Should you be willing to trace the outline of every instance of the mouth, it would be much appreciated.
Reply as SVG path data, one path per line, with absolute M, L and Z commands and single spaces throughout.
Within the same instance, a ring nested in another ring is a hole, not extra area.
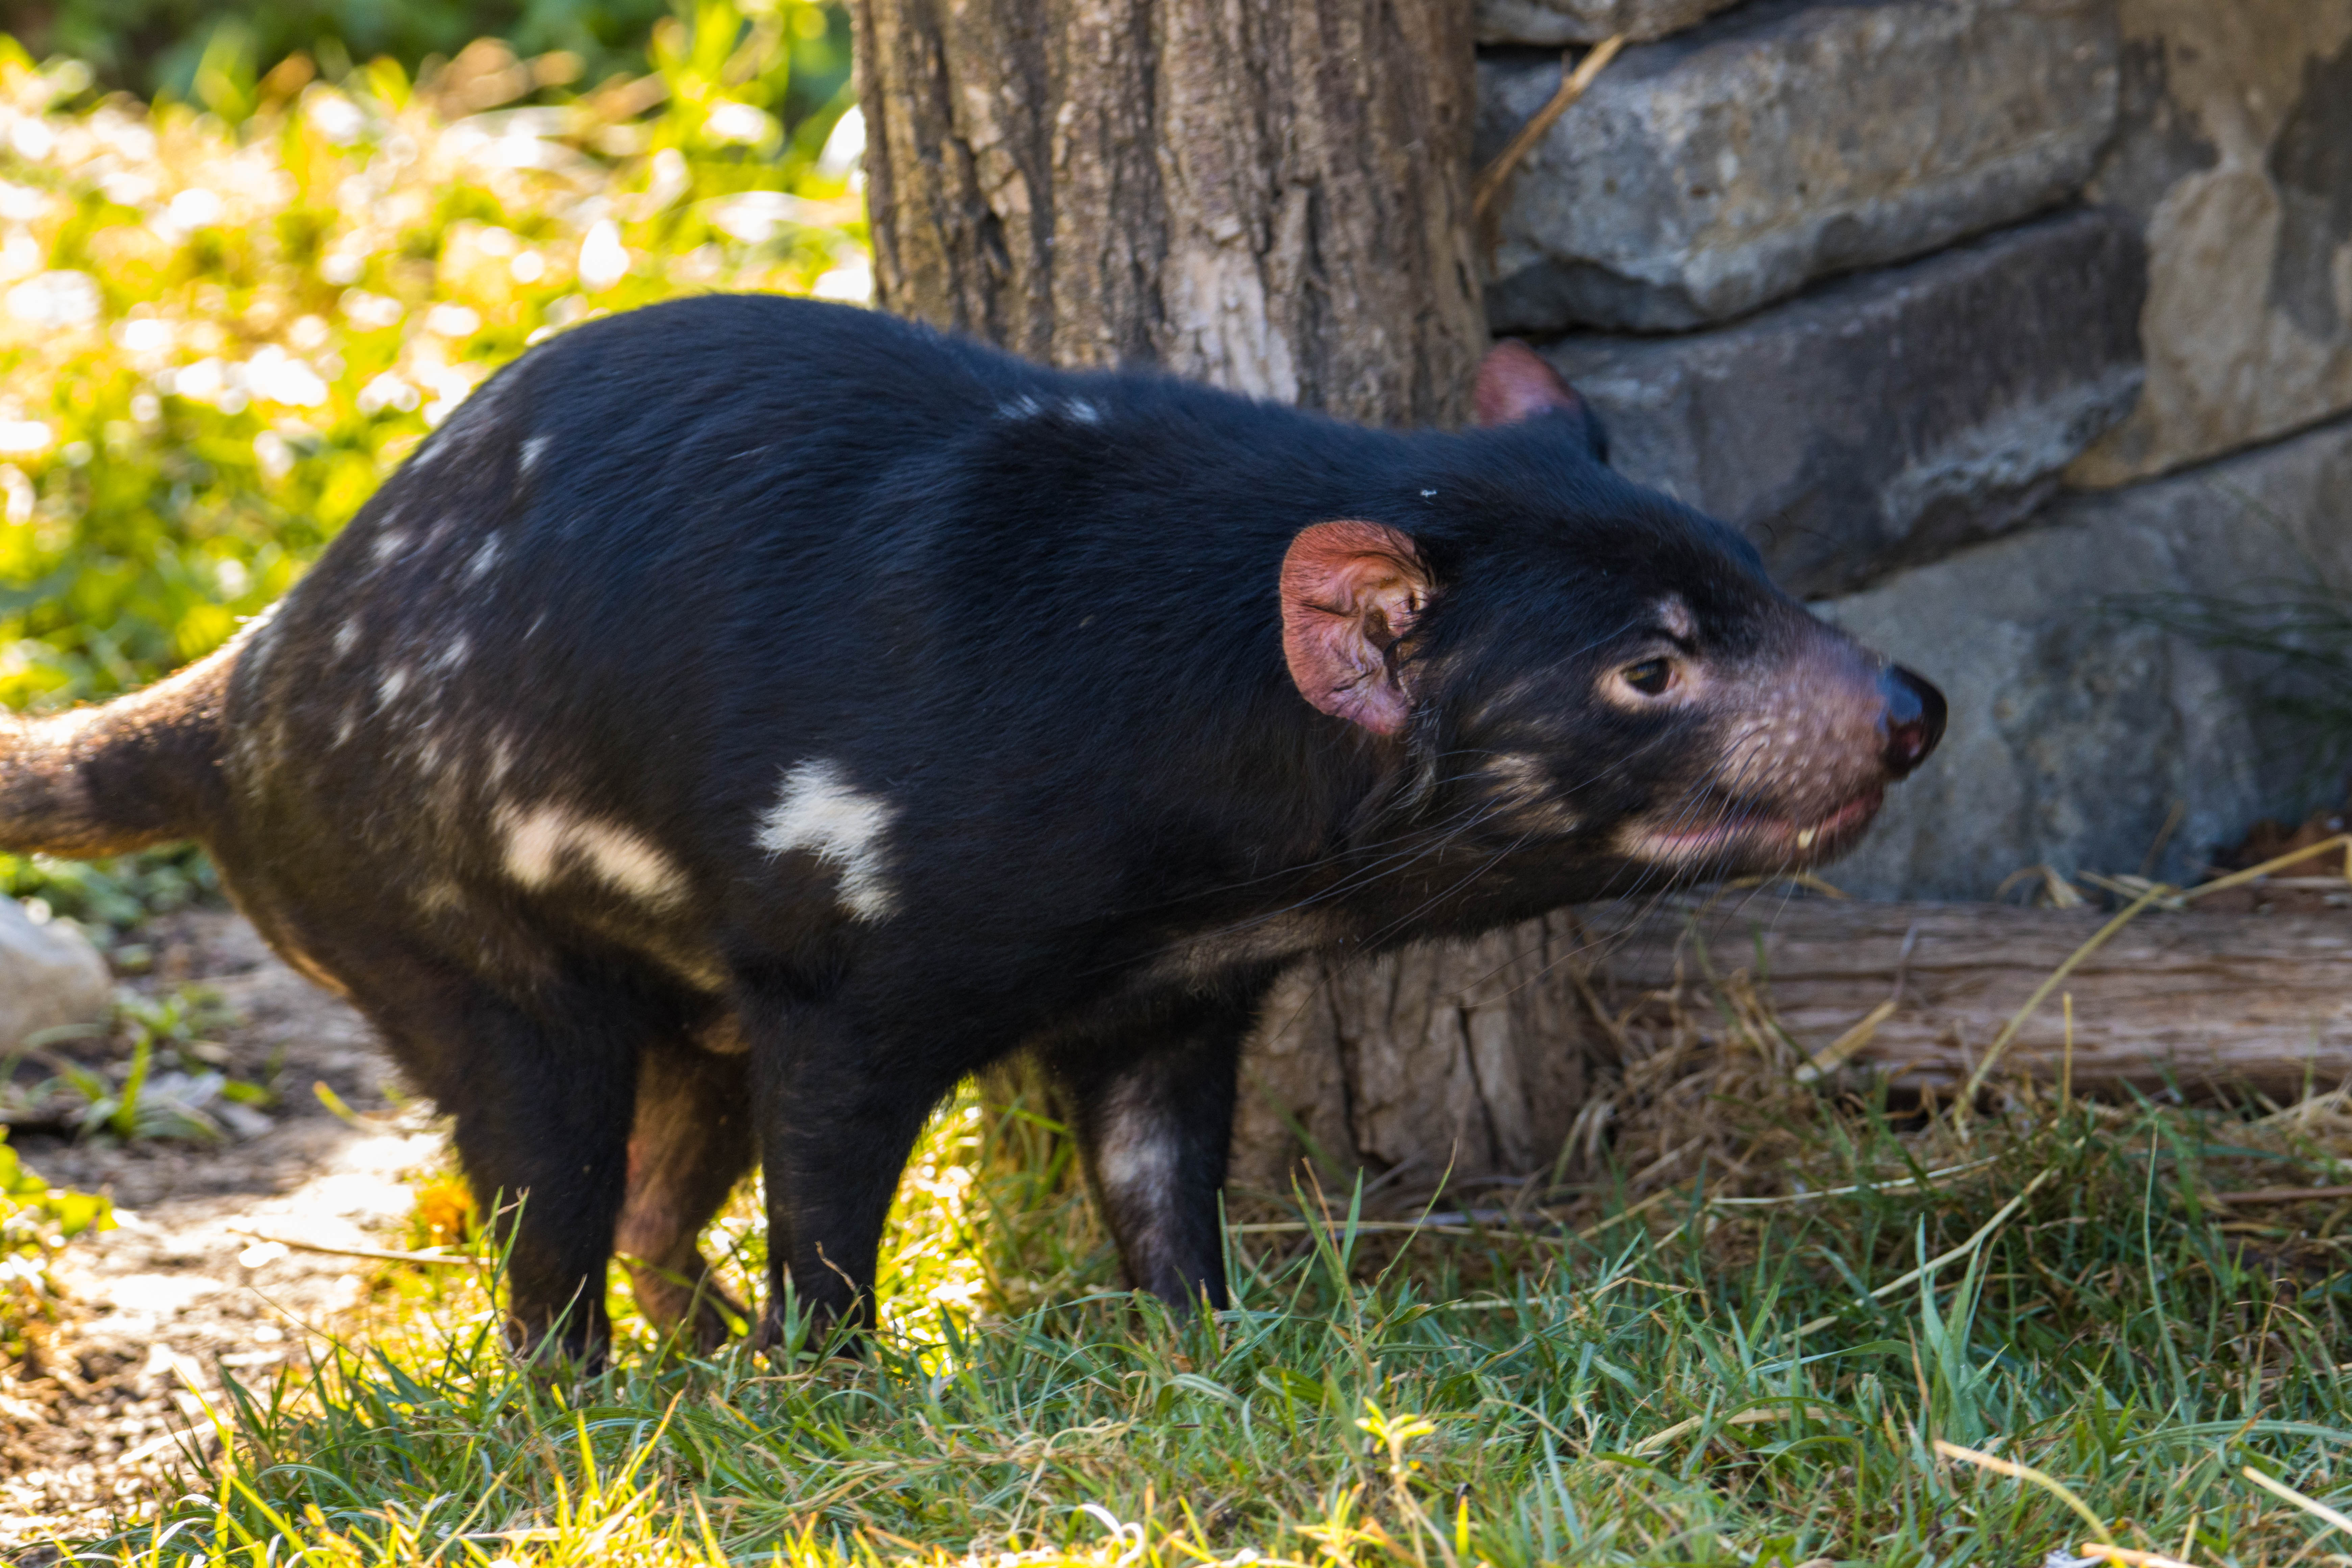
M 1724 802 L 1709 819 L 1671 828 L 1632 826 L 1623 840 L 1623 851 L 1633 858 L 1654 864 L 1684 866 L 1713 860 L 1725 871 L 1768 868 L 1799 868 L 1826 861 L 1851 847 L 1882 805 L 1885 791 L 1874 787 L 1825 816 L 1809 821 L 1768 814 L 1735 802 Z

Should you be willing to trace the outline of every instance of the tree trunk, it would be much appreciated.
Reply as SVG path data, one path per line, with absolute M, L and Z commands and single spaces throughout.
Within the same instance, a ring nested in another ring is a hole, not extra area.
M 1469 202 L 1475 65 L 1470 0 L 858 0 L 854 11 L 878 301 L 886 308 L 1064 367 L 1157 367 L 1213 384 L 1384 426 L 1460 424 L 1485 343 Z M 1340 1172 L 1363 1164 L 1519 1170 L 1549 1161 L 1581 1096 L 1583 1065 L 1549 991 L 1512 992 L 1496 975 L 1533 976 L 1558 943 L 1555 923 L 1538 922 L 1465 947 L 1418 950 L 1363 969 L 1308 968 L 1285 981 L 1250 1051 L 1236 1147 L 1238 1176 L 1279 1186 L 1290 1160 L 1311 1146 Z
M 855 19 L 878 302 L 892 311 L 978 336 L 1035 360 L 1070 367 L 1157 367 L 1209 384 L 1383 426 L 1459 423 L 1485 340 L 1467 205 L 1475 67 L 1469 0 L 860 0 Z

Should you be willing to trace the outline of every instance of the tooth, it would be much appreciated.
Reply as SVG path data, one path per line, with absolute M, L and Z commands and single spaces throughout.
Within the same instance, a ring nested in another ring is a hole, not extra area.
M 1798 831 L 1795 839 L 1796 847 L 1801 850 L 1810 849 L 1817 837 L 1817 829 L 1810 826 Z

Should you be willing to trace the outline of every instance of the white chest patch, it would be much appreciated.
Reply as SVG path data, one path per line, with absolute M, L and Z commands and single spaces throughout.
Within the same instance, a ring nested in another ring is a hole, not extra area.
M 849 913 L 867 921 L 887 918 L 895 909 L 895 895 L 886 878 L 887 864 L 882 842 L 896 811 L 887 801 L 859 792 L 845 782 L 837 764 L 821 758 L 799 764 L 785 775 L 778 802 L 761 816 L 755 842 L 773 857 L 799 849 L 813 855 L 820 864 L 838 873 L 838 901 Z
M 558 805 L 541 805 L 526 812 L 509 805 L 499 813 L 508 873 L 526 888 L 541 889 L 567 871 L 584 872 L 642 901 L 657 906 L 674 903 L 687 893 L 685 876 L 660 848 L 643 837 L 617 824 L 584 818 Z

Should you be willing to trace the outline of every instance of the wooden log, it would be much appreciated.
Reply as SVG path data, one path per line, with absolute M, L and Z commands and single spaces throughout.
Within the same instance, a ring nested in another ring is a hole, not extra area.
M 1461 947 L 1412 952 L 1367 965 L 1307 969 L 1286 981 L 1247 1055 L 1235 1175 L 1247 1183 L 1281 1183 L 1288 1159 L 1311 1150 L 1339 1171 L 1412 1164 L 1422 1178 L 1540 1170 L 1554 1162 L 1622 1037 L 1659 1040 L 1674 1008 L 1720 1036 L 1716 992 L 1753 990 L 1799 1053 L 1815 1057 L 1843 1040 L 1855 1047 L 1836 1071 L 1885 1074 L 1897 1087 L 1949 1093 L 1966 1082 L 2000 1033 L 2040 985 L 2112 917 L 2096 910 L 2030 910 L 1991 905 L 1875 904 L 1772 896 L 1710 906 L 1586 907 Z M 2072 1086 L 2088 1095 L 2177 1089 L 2197 1099 L 2256 1092 L 2284 1099 L 2352 1081 L 2352 910 L 2263 914 L 2147 910 L 2084 961 L 2020 1027 L 1990 1080 L 2058 1085 L 2068 1054 L 2063 997 L 2073 995 Z
M 1947 1089 L 1966 1082 L 2000 1033 L 2043 981 L 2112 918 L 2100 910 L 1773 900 L 1737 912 L 1664 913 L 1642 919 L 1622 909 L 1587 910 L 1587 923 L 1606 948 L 1600 991 L 1613 1006 L 1715 974 L 1747 972 L 1799 1047 L 1820 1053 L 1891 999 L 1896 1005 L 1850 1060 L 1903 1085 Z M 2058 1083 L 2068 1054 L 2063 995 L 2073 996 L 2072 1082 L 2079 1091 L 2178 1089 L 2195 1096 L 2254 1089 L 2273 1096 L 2336 1088 L 2352 1077 L 2352 911 L 2263 915 L 2149 909 L 2088 956 L 2018 1029 L 1991 1078 Z

